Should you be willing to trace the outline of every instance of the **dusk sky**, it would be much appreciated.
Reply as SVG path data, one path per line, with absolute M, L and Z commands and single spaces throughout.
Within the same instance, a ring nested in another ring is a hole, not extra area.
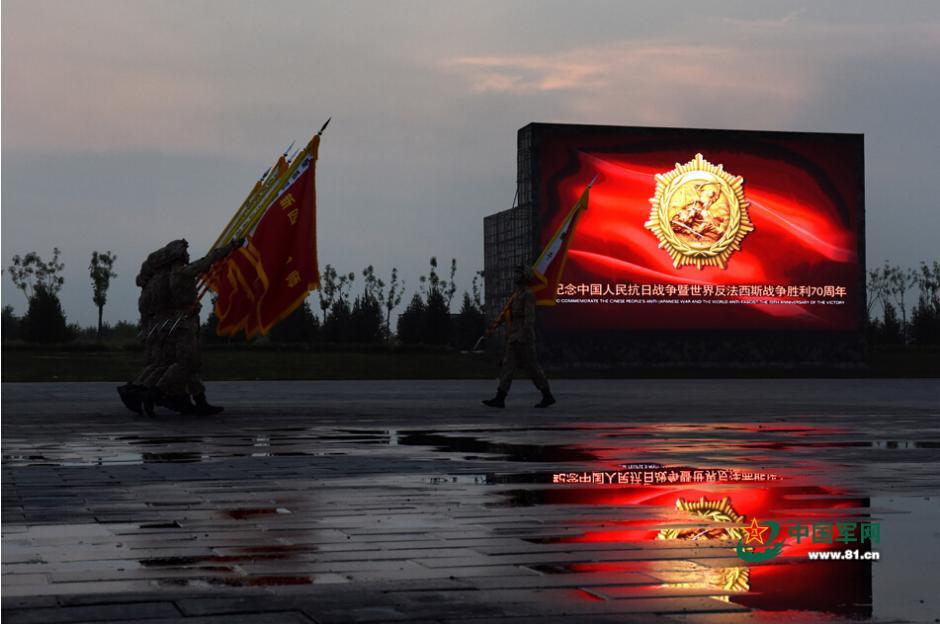
M 105 321 L 137 320 L 135 274 L 147 253 L 175 238 L 187 237 L 194 255 L 204 254 L 260 174 L 293 139 L 303 145 L 329 116 L 334 118 L 321 144 L 318 174 L 320 262 L 348 272 L 373 264 L 384 279 L 396 265 L 413 294 L 432 254 L 445 263 L 456 256 L 461 291 L 483 265 L 483 216 L 510 207 L 515 190 L 517 129 L 532 121 L 544 122 L 865 133 L 867 266 L 889 262 L 907 266 L 939 258 L 940 208 L 934 192 L 940 143 L 940 3 L 932 2 L 549 2 L 313 2 L 82 0 L 3 0 L 2 11 L 2 265 L 33 249 L 48 259 L 57 245 L 66 265 L 62 302 L 69 321 L 90 326 L 96 319 L 87 267 L 92 250 L 114 250 L 119 276 L 109 292 Z M 27 302 L 3 271 L 2 300 L 22 314 Z

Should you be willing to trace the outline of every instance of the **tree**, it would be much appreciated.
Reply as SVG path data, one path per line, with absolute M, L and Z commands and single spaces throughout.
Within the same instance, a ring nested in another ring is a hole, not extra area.
M 428 275 L 419 277 L 426 304 L 431 293 L 438 290 L 444 297 L 448 310 L 456 291 L 455 276 L 457 268 L 456 259 L 452 258 L 450 270 L 449 280 L 443 280 L 437 272 L 438 264 L 437 258 L 432 256 L 429 261 L 430 266 Z
M 60 249 L 54 247 L 52 261 L 46 262 L 35 252 L 29 252 L 25 256 L 13 255 L 12 263 L 8 270 L 15 286 L 22 291 L 28 302 L 32 299 L 37 289 L 41 288 L 46 295 L 57 296 L 64 282 L 64 278 L 59 275 L 64 268 L 64 263 L 59 262 Z
M 385 285 L 383 281 L 375 275 L 373 266 L 369 264 L 362 272 L 364 280 L 364 286 L 363 295 L 368 298 L 373 298 L 377 300 L 381 303 L 383 298 L 383 289 Z
M 913 342 L 920 345 L 940 344 L 940 262 L 934 261 L 931 266 L 921 261 L 919 268 L 914 272 L 915 280 L 920 292 L 917 305 L 912 314 L 911 330 Z
M 20 337 L 20 327 L 22 319 L 16 315 L 12 306 L 7 305 L 2 307 L 2 328 L 0 328 L 0 332 L 5 340 L 14 340 Z
M 887 277 L 886 272 L 888 268 L 886 263 L 885 269 L 874 268 L 868 272 L 866 288 L 867 294 L 867 319 L 872 320 L 872 310 L 875 303 L 880 303 L 883 307 L 887 299 Z
M 455 277 L 457 269 L 457 263 L 455 258 L 452 258 L 449 277 L 449 280 L 442 284 L 442 292 L 446 301 L 448 310 L 449 310 L 456 292 L 456 286 Z
M 335 268 L 328 263 L 321 272 L 320 281 L 320 286 L 318 293 L 319 305 L 322 311 L 324 324 L 326 323 L 328 310 L 332 307 L 337 295 L 338 282 L 337 280 L 338 276 Z
M 319 321 L 313 313 L 309 304 L 306 300 L 292 312 L 292 313 L 278 323 L 270 330 L 269 335 L 273 342 L 286 343 L 303 343 L 310 344 L 315 340 L 319 329 Z
M 452 323 L 449 310 L 444 293 L 440 290 L 432 290 L 428 295 L 421 328 L 421 342 L 431 345 L 443 345 L 448 343 L 451 335 Z
M 333 342 L 348 342 L 352 339 L 351 324 L 351 310 L 348 301 L 344 298 L 337 298 L 334 302 L 330 309 L 326 320 L 323 326 L 323 334 L 326 340 Z
M 399 315 L 397 326 L 398 339 L 407 344 L 415 344 L 420 342 L 422 338 L 422 325 L 425 314 L 425 306 L 424 302 L 419 294 L 415 293 L 409 304 L 401 315 Z
M 908 291 L 916 282 L 916 273 L 911 269 L 905 270 L 897 266 L 890 266 L 886 263 L 883 269 L 885 275 L 887 296 L 891 298 L 893 303 L 901 312 L 900 333 L 902 343 L 907 343 L 906 337 L 908 328 L 906 295 Z M 885 311 L 887 316 L 887 306 Z M 887 326 L 887 317 L 885 322 Z
M 384 305 L 386 311 L 385 320 L 385 334 L 387 340 L 391 340 L 390 323 L 390 317 L 392 312 L 401 302 L 404 290 L 404 281 L 399 282 L 398 279 L 397 267 L 393 267 L 388 289 L 387 291 L 381 291 L 381 296 L 380 300 Z
M 321 285 L 319 293 L 319 300 L 324 319 L 322 327 L 324 335 L 327 340 L 340 342 L 350 340 L 351 330 L 349 326 L 351 311 L 349 299 L 349 292 L 355 279 L 355 273 L 339 274 L 332 265 L 327 264 L 321 277 Z
M 373 266 L 369 265 L 362 272 L 364 283 L 362 296 L 357 297 L 353 304 L 350 317 L 351 326 L 350 330 L 353 341 L 370 343 L 380 341 L 382 337 L 383 323 L 382 309 L 384 304 L 384 282 L 375 275 Z
M 355 273 L 351 272 L 350 273 L 341 275 L 338 276 L 336 289 L 337 299 L 345 301 L 348 307 L 349 299 L 349 293 L 355 278 Z
M 484 286 L 484 272 L 481 270 L 475 273 L 472 282 L 472 298 L 474 306 L 481 312 L 485 313 L 483 286 Z
M 350 316 L 350 332 L 352 341 L 356 342 L 367 343 L 379 342 L 382 338 L 383 322 L 381 307 L 376 297 L 364 293 L 354 301 Z
M 448 296 L 452 297 L 454 288 L 450 282 L 441 279 L 437 272 L 438 263 L 436 257 L 432 256 L 429 261 L 430 267 L 428 275 L 419 278 L 425 296 L 424 303 L 424 309 L 420 331 L 420 342 L 437 345 L 446 344 L 450 338 L 451 324 Z M 451 279 L 456 271 L 456 261 L 452 259 L 451 268 Z
M 14 285 L 22 291 L 28 302 L 28 310 L 22 321 L 21 332 L 24 339 L 35 342 L 63 342 L 71 339 L 73 335 L 66 323 L 58 296 L 65 280 L 60 274 L 64 268 L 64 263 L 59 261 L 60 250 L 54 247 L 52 260 L 46 262 L 35 252 L 29 252 L 24 256 L 14 255 L 9 270 Z
M 205 322 L 202 326 L 200 332 L 202 342 L 208 344 L 219 344 L 233 341 L 233 338 L 229 336 L 219 336 L 216 331 L 218 326 L 218 318 L 215 313 L 215 305 L 218 298 L 214 294 L 211 298 L 210 308 L 210 312 Z
M 419 277 L 419 281 L 426 303 L 428 295 L 433 291 L 438 290 L 442 287 L 440 277 L 437 272 L 438 263 L 436 257 L 432 256 L 429 261 L 430 266 L 428 275 L 423 275 Z
M 102 254 L 97 251 L 93 251 L 89 267 L 90 276 L 92 281 L 93 289 L 93 301 L 98 309 L 98 325 L 97 330 L 98 340 L 101 341 L 102 327 L 103 308 L 107 300 L 107 291 L 110 285 L 110 280 L 118 276 L 113 270 L 113 266 L 117 256 L 110 251 L 110 250 Z
M 903 343 L 903 326 L 898 319 L 895 307 L 889 301 L 884 308 L 884 320 L 880 327 L 881 333 L 879 341 L 884 344 L 899 344 Z
M 46 343 L 54 343 L 70 341 L 74 336 L 69 328 L 59 300 L 56 294 L 48 290 L 45 285 L 39 284 L 34 287 L 30 298 L 28 310 L 21 323 L 23 339 L 31 342 Z
M 484 313 L 481 308 L 477 305 L 468 293 L 464 292 L 463 303 L 460 311 L 456 319 L 454 336 L 457 347 L 462 350 L 471 350 L 479 337 L 483 335 L 485 328 L 486 321 Z

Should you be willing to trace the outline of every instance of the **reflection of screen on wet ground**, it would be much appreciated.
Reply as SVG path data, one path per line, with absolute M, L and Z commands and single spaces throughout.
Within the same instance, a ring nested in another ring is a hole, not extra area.
M 562 278 L 555 292 L 556 305 L 543 314 L 544 327 L 557 330 L 672 329 L 758 330 L 791 329 L 849 331 L 859 329 L 863 282 L 863 135 L 535 125 L 534 158 L 539 243 L 544 246 L 590 180 L 597 176 L 588 207 L 576 227 Z

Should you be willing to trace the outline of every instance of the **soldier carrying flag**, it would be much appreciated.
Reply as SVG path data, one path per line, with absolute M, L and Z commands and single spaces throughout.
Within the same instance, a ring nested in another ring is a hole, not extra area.
M 117 388 L 122 401 L 129 409 L 152 416 L 155 403 L 185 414 L 215 414 L 223 410 L 206 402 L 205 389 L 198 376 L 200 366 L 199 325 L 200 298 L 210 289 L 216 292 L 217 334 L 230 336 L 243 331 L 248 339 L 265 333 L 294 310 L 320 282 L 317 264 L 315 167 L 320 139 L 329 119 L 306 147 L 287 159 L 287 151 L 261 177 L 205 257 L 190 263 L 186 240 L 173 241 L 147 258 L 137 282 L 141 289 L 141 335 L 145 344 L 146 365 L 133 382 Z
M 587 208 L 589 192 L 596 179 L 596 175 L 583 191 L 579 199 L 570 210 L 531 268 L 524 265 L 517 266 L 514 273 L 515 290 L 499 315 L 486 331 L 485 336 L 490 335 L 505 321 L 509 326 L 505 353 L 501 363 L 497 393 L 493 398 L 482 401 L 488 407 L 503 408 L 515 371 L 519 368 L 525 369 L 542 395 L 542 399 L 535 407 L 545 409 L 556 402 L 544 373 L 537 361 L 535 345 L 535 317 L 536 305 L 555 305 L 554 293 L 563 271 L 568 249 L 580 215 Z
M 212 250 L 203 258 L 190 262 L 188 251 L 188 243 L 184 240 L 173 241 L 169 246 L 175 252 L 170 258 L 167 308 L 171 311 L 172 322 L 164 338 L 164 349 L 168 350 L 173 359 L 156 383 L 156 392 L 152 400 L 178 412 L 211 415 L 223 411 L 221 407 L 211 405 L 206 401 L 205 388 L 198 376 L 201 365 L 201 357 L 199 339 L 199 296 L 197 290 L 197 281 L 200 276 L 208 272 L 214 264 L 244 245 L 244 239 L 239 238 Z M 190 402 L 190 395 L 195 403 L 194 407 Z
M 199 299 L 196 285 L 197 279 L 216 263 L 244 244 L 244 239 L 237 239 L 223 246 L 214 249 L 201 259 L 190 263 L 187 240 L 180 239 L 171 242 L 148 256 L 136 281 L 142 289 L 139 305 L 141 314 L 141 333 L 145 349 L 145 366 L 132 382 L 118 388 L 119 395 L 126 406 L 133 411 L 153 416 L 154 405 L 161 405 L 179 413 L 209 415 L 221 412 L 223 408 L 211 405 L 206 400 L 205 389 L 198 376 L 201 365 L 199 341 Z
M 509 326 L 506 349 L 501 363 L 497 393 L 495 397 L 482 402 L 489 407 L 503 408 L 516 368 L 522 368 L 527 371 L 536 387 L 542 394 L 542 400 L 534 407 L 545 408 L 556 402 L 550 390 L 548 381 L 537 360 L 535 345 L 535 322 L 536 298 L 531 287 L 535 280 L 532 270 L 524 265 L 518 265 L 514 273 L 515 290 L 509 301 Z

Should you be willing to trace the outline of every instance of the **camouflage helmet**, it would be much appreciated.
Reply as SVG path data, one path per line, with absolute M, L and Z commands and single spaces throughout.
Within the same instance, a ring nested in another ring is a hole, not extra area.
M 171 242 L 150 254 L 145 264 L 149 263 L 152 270 L 155 271 L 180 260 L 186 261 L 188 257 L 188 242 L 184 239 L 178 239 Z
M 136 285 L 142 288 L 150 281 L 154 274 L 149 258 L 142 263 L 139 273 L 136 277 Z
M 522 264 L 514 266 L 513 274 L 515 283 L 521 283 L 532 284 L 535 280 L 535 275 L 530 266 Z

